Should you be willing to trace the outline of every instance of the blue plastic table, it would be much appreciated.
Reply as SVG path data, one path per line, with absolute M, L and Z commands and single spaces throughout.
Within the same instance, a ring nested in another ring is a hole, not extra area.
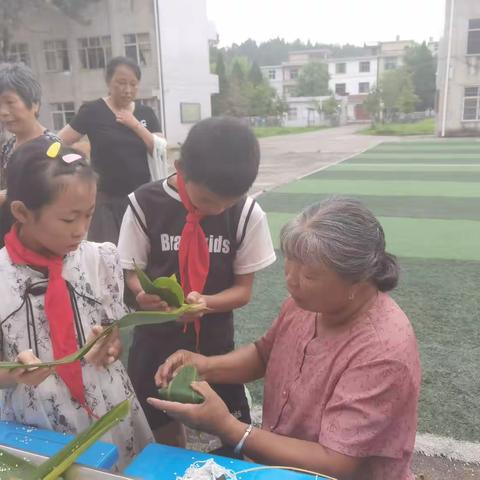
M 195 461 L 204 461 L 210 458 L 214 459 L 216 463 L 235 472 L 261 466 L 257 464 L 214 455 L 157 444 L 150 444 L 136 457 L 124 472 L 125 475 L 144 480 L 175 480 L 177 476 L 183 476 L 187 468 Z M 244 473 L 238 476 L 239 480 L 265 480 L 269 479 L 282 480 L 313 480 L 315 477 L 309 475 L 286 470 L 275 470 L 271 469 Z M 325 477 L 316 477 L 319 480 Z
M 64 447 L 68 442 L 74 438 L 72 435 L 67 435 L 47 430 L 26 426 L 11 422 L 0 421 L 0 446 L 5 445 L 41 455 L 52 456 Z M 116 446 L 105 442 L 98 441 L 94 444 L 78 458 L 77 463 L 94 468 L 110 469 L 118 460 L 118 450 Z

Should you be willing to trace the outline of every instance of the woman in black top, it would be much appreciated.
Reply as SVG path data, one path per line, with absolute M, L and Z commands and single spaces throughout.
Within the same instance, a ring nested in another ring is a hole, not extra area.
M 117 243 L 121 223 L 127 204 L 127 195 L 151 180 L 148 165 L 148 154 L 154 150 L 154 134 L 161 131 L 157 117 L 151 108 L 134 102 L 141 76 L 140 68 L 135 62 L 125 57 L 116 57 L 109 62 L 106 69 L 106 80 L 109 92 L 108 96 L 84 104 L 70 123 L 59 132 L 59 136 L 65 144 L 69 145 L 79 141 L 83 135 L 87 135 L 91 146 L 91 156 L 92 164 L 100 177 L 97 199 L 97 205 L 88 236 L 89 240 L 101 242 L 108 241 Z

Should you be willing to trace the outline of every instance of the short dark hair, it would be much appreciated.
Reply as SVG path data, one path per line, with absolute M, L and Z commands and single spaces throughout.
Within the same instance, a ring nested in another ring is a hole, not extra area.
M 0 65 L 0 94 L 1 94 L 9 90 L 14 91 L 23 101 L 28 108 L 31 109 L 33 104 L 40 104 L 41 98 L 41 88 L 40 84 L 29 67 L 22 63 L 5 63 Z
M 54 142 L 45 136 L 40 136 L 18 147 L 11 156 L 6 170 L 7 184 L 7 202 L 9 206 L 14 201 L 22 201 L 29 210 L 36 211 L 53 202 L 62 186 L 61 177 L 75 175 L 87 180 L 97 181 L 97 175 L 81 153 L 71 148 L 61 147 L 56 158 L 47 157 L 47 151 Z M 79 158 L 70 163 L 63 161 L 62 157 L 68 154 L 78 154 Z
M 141 70 L 138 64 L 133 60 L 127 57 L 122 56 L 118 56 L 111 59 L 107 64 L 105 72 L 105 76 L 107 83 L 111 80 L 117 68 L 122 65 L 129 67 L 133 72 L 139 82 L 141 79 Z
M 181 148 L 180 161 L 186 180 L 203 185 L 212 192 L 220 196 L 230 198 L 245 194 L 251 186 L 257 177 L 260 159 L 260 150 L 258 142 L 252 130 L 238 119 L 227 117 L 213 117 L 201 121 L 193 126 Z

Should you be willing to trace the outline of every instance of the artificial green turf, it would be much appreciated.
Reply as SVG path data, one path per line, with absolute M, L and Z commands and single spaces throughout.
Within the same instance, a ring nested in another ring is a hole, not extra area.
M 480 198 L 480 183 L 476 182 L 463 183 L 465 182 L 411 181 L 407 182 L 392 180 L 379 181 L 353 180 L 323 180 L 320 178 L 313 178 L 307 177 L 274 190 L 283 193 L 319 193 L 351 195 L 368 195 L 391 196 L 403 195 L 412 196 L 435 196 L 458 197 Z
M 412 151 L 400 152 L 380 151 L 370 150 L 357 156 L 356 160 L 361 161 L 367 158 L 387 160 L 401 160 L 401 161 L 414 159 L 415 161 L 447 159 L 454 162 L 460 162 L 463 160 L 476 160 L 477 163 L 480 162 L 480 151 L 474 152 L 460 152 L 452 150 L 448 151 L 428 152 L 420 152 L 416 150 Z
M 455 171 L 439 171 L 430 169 L 430 171 L 375 171 L 371 170 L 367 171 L 363 170 L 357 171 L 331 168 L 309 176 L 308 179 L 330 180 L 349 180 L 353 181 L 362 180 L 389 181 L 393 180 L 398 181 L 428 181 L 447 182 L 451 181 L 456 182 L 476 182 L 480 183 L 480 168 L 475 171 L 464 171 L 457 168 Z
M 480 164 L 479 154 L 473 153 L 458 154 L 454 152 L 431 153 L 427 154 L 412 152 L 403 153 L 375 152 L 368 151 L 367 153 L 361 154 L 347 161 L 347 162 L 374 163 L 386 163 L 390 162 L 395 163 L 404 163 L 451 164 Z
M 480 151 L 480 141 L 474 141 L 462 139 L 448 139 L 450 140 L 445 140 L 405 142 L 385 142 L 369 150 L 370 152 L 387 151 L 395 152 L 396 151 L 401 153 L 409 150 L 429 152 L 430 151 L 439 151 L 440 153 L 448 151 L 463 152 L 467 151 L 478 152 Z
M 479 246 L 480 232 L 480 222 L 467 220 L 452 220 L 386 217 L 378 217 L 385 231 L 388 250 L 396 255 L 409 257 L 441 259 L 472 260 L 480 261 L 480 250 Z M 295 215 L 288 213 L 271 212 L 267 214 L 274 244 L 278 249 L 280 228 Z
M 480 209 L 477 203 L 468 198 L 399 196 L 395 197 L 370 195 L 352 196 L 362 202 L 378 216 L 389 217 L 402 217 L 436 219 L 475 220 L 480 221 Z M 295 214 L 312 204 L 327 198 L 329 194 L 312 194 L 304 193 L 290 194 L 273 191 L 260 198 L 259 202 L 263 209 L 271 212 L 278 211 L 285 213 Z
M 480 262 L 444 260 L 427 260 L 415 258 L 399 258 L 403 272 L 399 286 L 392 295 L 408 315 L 415 329 L 421 354 L 423 377 L 419 415 L 419 431 L 471 441 L 480 441 L 480 416 L 478 412 L 478 400 L 480 396 L 480 376 L 478 372 L 480 349 L 480 337 L 478 323 L 480 311 L 480 296 L 478 292 L 480 273 Z M 280 258 L 274 265 L 257 274 L 252 302 L 235 313 L 236 337 L 238 345 L 248 343 L 260 337 L 267 329 L 276 315 L 286 294 L 283 278 L 283 263 Z M 249 387 L 256 403 L 262 403 L 262 382 L 256 382 Z
M 392 163 L 364 163 L 353 161 L 355 162 L 344 162 L 336 165 L 312 175 L 313 177 L 322 173 L 320 172 L 339 171 L 351 171 L 392 172 L 434 172 L 480 172 L 480 163 L 476 164 L 453 164 L 430 164 Z

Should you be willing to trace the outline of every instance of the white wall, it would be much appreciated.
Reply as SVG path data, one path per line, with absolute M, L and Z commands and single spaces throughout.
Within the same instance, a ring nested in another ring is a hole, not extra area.
M 480 135 L 480 121 L 463 121 L 464 92 L 466 87 L 473 86 L 480 86 L 480 55 L 467 55 L 468 24 L 470 19 L 480 19 L 480 1 L 456 0 L 454 13 L 452 43 L 451 48 L 451 61 L 448 86 L 445 131 L 447 136 L 457 134 L 463 131 L 473 131 L 469 133 Z M 437 119 L 437 132 L 440 136 L 442 131 L 443 111 L 445 88 L 445 73 L 450 21 L 450 12 L 451 0 L 448 0 L 446 10 L 444 36 L 440 42 L 439 53 L 439 63 L 437 79 L 437 88 L 439 92 L 438 102 L 439 112 Z
M 360 93 L 359 88 L 359 82 L 369 82 L 371 88 L 377 83 L 377 61 L 376 57 L 370 57 L 362 58 L 361 57 L 354 59 L 330 59 L 328 63 L 329 76 L 330 74 L 329 88 L 335 93 L 335 84 L 340 83 L 346 83 L 346 92 L 351 95 L 356 95 Z M 370 72 L 360 72 L 360 61 L 370 61 Z M 336 63 L 346 63 L 346 73 L 342 74 L 336 74 Z
M 160 29 L 161 53 L 161 61 L 163 76 L 163 96 L 165 111 L 166 136 L 170 145 L 175 145 L 179 142 L 183 142 L 192 124 L 181 122 L 180 111 L 180 103 L 199 103 L 201 110 L 201 119 L 211 117 L 211 94 L 218 93 L 218 76 L 210 74 L 209 65 L 209 48 L 208 41 L 210 29 L 206 14 L 206 0 L 157 0 Z

